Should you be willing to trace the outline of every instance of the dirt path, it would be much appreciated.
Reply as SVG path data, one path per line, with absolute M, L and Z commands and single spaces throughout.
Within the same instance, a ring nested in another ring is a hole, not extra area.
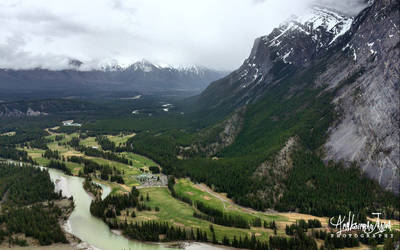
M 151 186 L 140 185 L 136 186 L 136 189 L 140 189 L 151 188 L 168 188 L 168 186 L 164 185 L 157 185 Z
M 233 202 L 226 197 L 225 197 L 221 194 L 217 193 L 213 191 L 207 186 L 204 184 L 194 184 L 194 187 L 200 190 L 209 194 L 218 199 L 222 202 L 225 209 L 226 209 L 226 203 L 233 205 Z
M 225 209 L 227 208 L 226 206 L 227 204 L 231 206 L 233 208 L 237 208 L 244 212 L 249 213 L 257 213 L 259 212 L 253 209 L 241 206 L 235 203 L 224 195 L 220 193 L 215 192 L 212 190 L 206 185 L 202 183 L 203 184 L 194 184 L 194 187 L 200 190 L 209 194 L 218 199 L 222 202 Z
M 292 212 L 285 212 L 281 213 L 278 213 L 276 214 L 287 218 L 288 218 L 289 221 L 287 222 L 281 223 L 285 225 L 289 225 L 296 222 L 297 220 L 301 220 L 302 219 L 308 221 L 309 219 L 314 220 L 312 219 L 316 219 L 320 221 L 323 227 L 327 227 L 329 218 L 327 217 L 319 217 L 307 214 L 304 214 Z
M 58 134 L 60 133 L 58 133 L 49 131 L 51 130 L 49 129 L 56 130 L 60 128 L 60 126 L 56 126 L 56 127 L 43 129 L 51 135 Z

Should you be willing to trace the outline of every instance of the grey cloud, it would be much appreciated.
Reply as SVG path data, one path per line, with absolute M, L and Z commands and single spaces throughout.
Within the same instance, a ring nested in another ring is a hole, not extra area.
M 342 0 L 317 0 L 316 3 L 321 5 L 323 6 L 327 6 L 331 8 L 333 8 L 342 12 L 349 15 L 354 15 L 358 14 L 361 10 L 368 6 L 368 1 L 366 0 L 346 0 L 348 1 Z
M 12 36 L 7 38 L 5 43 L 0 44 L 0 68 L 8 68 L 11 64 L 13 69 L 24 69 L 39 68 L 37 67 L 55 70 L 63 69 L 68 61 L 67 57 L 63 56 L 47 55 L 46 54 L 40 55 L 35 55 L 22 49 L 26 42 L 24 39 L 22 34 L 16 34 Z
M 123 0 L 112 0 L 111 5 L 114 9 L 124 12 L 125 12 L 130 15 L 135 13 L 137 9 L 133 7 L 128 7 Z
M 57 1 L 51 0 L 29 1 L 1 0 L 0 19 L 2 23 L 2 31 L 0 35 L 0 68 L 9 68 L 47 67 L 53 69 L 68 67 L 69 57 L 85 62 L 87 68 L 94 67 L 102 63 L 116 61 L 127 64 L 143 58 L 159 63 L 178 64 L 197 64 L 220 69 L 233 69 L 239 66 L 248 55 L 255 38 L 267 34 L 275 27 L 294 14 L 301 14 L 309 5 L 318 4 L 338 9 L 349 9 L 357 11 L 362 7 L 362 1 L 328 0 L 195 0 L 184 0 L 69 0 Z
M 45 10 L 41 9 L 37 9 L 35 10 L 31 10 L 19 13 L 15 17 L 19 22 L 23 22 L 32 24 L 36 24 L 41 27 L 44 32 L 50 35 L 57 36 L 65 36 L 65 34 L 71 34 L 76 35 L 84 33 L 90 32 L 89 28 L 79 23 L 75 22 L 70 18 L 66 16 L 58 16 L 55 14 Z

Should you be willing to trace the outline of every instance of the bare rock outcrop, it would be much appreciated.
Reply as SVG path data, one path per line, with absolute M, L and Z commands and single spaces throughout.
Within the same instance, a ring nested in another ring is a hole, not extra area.
M 330 128 L 328 140 L 325 145 L 326 151 L 326 159 L 348 162 L 356 162 L 367 175 L 376 180 L 385 188 L 398 193 L 400 185 L 399 179 L 400 157 L 399 147 L 400 143 L 400 104 L 399 100 L 400 72 L 399 60 L 400 56 L 400 47 L 399 42 L 400 8 L 399 1 L 376 1 L 373 5 L 362 12 L 354 22 L 350 33 L 351 37 L 342 49 L 343 53 L 347 53 L 352 60 L 346 62 L 340 61 L 330 67 L 318 80 L 322 83 L 329 83 L 331 88 L 345 81 L 345 76 L 361 72 L 355 81 L 342 89 L 335 98 L 334 102 L 337 108 L 337 112 L 341 114 L 341 120 Z

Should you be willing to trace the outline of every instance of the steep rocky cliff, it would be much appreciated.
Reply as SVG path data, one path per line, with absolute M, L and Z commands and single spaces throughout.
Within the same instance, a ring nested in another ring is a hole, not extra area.
M 300 17 L 296 17 L 273 30 L 269 35 L 262 37 L 256 39 L 249 57 L 244 62 L 242 66 L 231 74 L 226 77 L 211 84 L 201 95 L 201 101 L 207 104 L 208 108 L 213 108 L 224 105 L 234 107 L 240 106 L 257 101 L 264 93 L 267 87 L 276 83 L 289 74 L 301 68 L 309 66 L 311 61 L 328 53 L 328 49 L 335 46 L 342 39 L 343 35 L 350 29 L 353 18 L 319 7 L 313 7 L 309 12 Z
M 371 177 L 375 179 L 385 188 L 398 192 L 400 184 L 399 179 L 400 157 L 399 147 L 400 143 L 400 105 L 399 101 L 400 71 L 399 59 L 400 55 L 400 47 L 399 40 L 400 8 L 399 1 L 381 0 L 365 10 L 357 17 L 348 35 L 348 39 L 341 53 L 349 53 L 349 60 L 335 63 L 320 76 L 319 83 L 326 83 L 333 87 L 345 78 L 343 74 L 361 69 L 364 73 L 351 84 L 347 86 L 336 96 L 334 101 L 338 111 L 342 113 L 341 121 L 331 128 L 329 138 L 325 146 L 327 150 L 326 159 L 343 160 L 347 162 L 355 161 Z
M 324 159 L 348 164 L 355 163 L 370 177 L 376 180 L 388 190 L 399 193 L 399 124 L 400 120 L 399 109 L 399 62 L 400 46 L 399 41 L 400 5 L 398 0 L 380 0 L 374 2 L 370 1 L 369 6 L 354 18 L 319 7 L 315 7 L 303 17 L 299 17 L 284 24 L 268 35 L 257 39 L 249 57 L 240 68 L 228 76 L 211 84 L 199 97 L 199 104 L 206 109 L 222 109 L 233 110 L 239 107 L 253 105 L 264 102 L 269 103 L 265 98 L 273 98 L 270 93 L 275 93 L 277 86 L 287 86 L 283 98 L 289 100 L 284 111 L 288 113 L 282 118 L 277 118 L 279 114 L 269 115 L 260 108 L 257 114 L 254 110 L 247 115 L 246 119 L 265 116 L 265 122 L 269 119 L 279 121 L 311 107 L 308 103 L 298 103 L 288 104 L 294 97 L 299 96 L 299 92 L 311 83 L 315 91 L 321 92 L 316 96 L 328 95 L 330 103 L 334 105 L 334 118 L 329 124 L 329 129 L 324 129 L 326 137 L 319 150 Z M 326 114 L 321 112 L 320 119 L 310 120 L 310 134 L 324 121 Z M 249 132 L 243 132 L 242 138 L 251 134 Z M 290 134 L 297 130 L 294 124 Z M 282 85 L 289 80 L 290 84 Z M 253 148 L 261 144 L 254 144 Z

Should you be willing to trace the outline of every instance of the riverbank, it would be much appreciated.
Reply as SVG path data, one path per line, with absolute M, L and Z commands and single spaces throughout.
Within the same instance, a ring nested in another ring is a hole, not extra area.
M 101 249 L 105 250 L 112 249 L 164 250 L 171 249 L 165 246 L 156 244 L 149 244 L 130 240 L 121 235 L 113 233 L 103 221 L 95 217 L 90 214 L 90 204 L 92 199 L 88 193 L 83 188 L 83 178 L 74 176 L 68 176 L 60 171 L 52 169 L 48 169 L 51 178 L 55 184 L 56 191 L 61 190 L 64 196 L 74 196 L 75 208 L 64 227 L 64 230 L 83 241 L 78 244 L 74 243 L 72 244 L 73 249 Z M 111 188 L 100 183 L 103 189 L 103 198 L 111 192 Z
M 92 179 L 90 178 L 86 178 L 83 183 L 83 187 L 84 189 L 92 198 L 94 200 L 98 199 L 102 197 L 102 193 L 103 191 L 100 185 L 93 183 Z
M 131 240 L 116 232 L 112 232 L 106 224 L 99 219 L 90 215 L 90 205 L 92 198 L 83 188 L 83 183 L 84 179 L 80 177 L 66 175 L 59 170 L 53 169 L 47 169 L 51 179 L 55 186 L 55 192 L 61 192 L 66 197 L 74 197 L 75 209 L 72 209 L 72 200 L 66 199 L 55 202 L 62 207 L 71 207 L 71 209 L 65 210 L 60 224 L 70 244 L 58 244 L 42 247 L 33 242 L 29 242 L 30 248 L 35 249 L 115 249 L 116 244 L 121 246 L 117 249 L 135 249 L 146 250 L 187 249 L 191 250 L 204 249 L 232 249 L 221 246 L 203 243 L 191 242 L 142 242 Z M 111 193 L 111 188 L 101 183 L 95 183 L 101 186 L 104 190 L 102 198 L 104 198 Z M 9 245 L 5 244 L 0 248 L 7 249 Z M 165 188 L 155 188 L 158 189 L 167 189 Z
M 209 243 L 210 244 L 199 242 L 179 241 L 175 241 L 171 242 L 142 242 L 144 243 L 154 245 L 158 245 L 166 247 L 170 249 L 175 249 L 196 250 L 208 250 L 212 249 L 217 250 L 230 250 L 237 249 L 239 248 L 235 248 L 218 245 L 213 244 Z M 117 230 L 113 229 L 114 230 L 110 230 L 115 234 L 123 236 L 123 234 L 121 230 Z

